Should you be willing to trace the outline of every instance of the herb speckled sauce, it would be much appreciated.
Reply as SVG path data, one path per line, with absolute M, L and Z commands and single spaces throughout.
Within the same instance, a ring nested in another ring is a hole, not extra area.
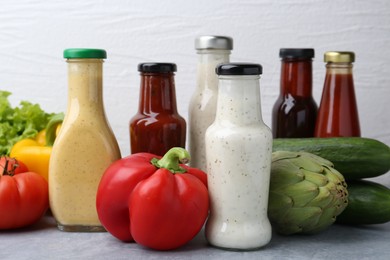
M 240 250 L 249 250 L 261 247 L 269 242 L 271 238 L 271 227 L 267 215 L 269 185 L 272 149 L 272 132 L 262 121 L 260 104 L 259 75 L 249 75 L 247 76 L 219 76 L 220 81 L 216 121 L 208 129 L 206 133 L 206 147 L 208 182 L 211 204 L 211 210 L 209 219 L 206 225 L 206 237 L 211 244 L 218 247 Z

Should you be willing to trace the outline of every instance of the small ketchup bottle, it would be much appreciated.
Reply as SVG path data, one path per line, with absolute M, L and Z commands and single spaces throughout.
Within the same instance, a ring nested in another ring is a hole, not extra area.
M 186 132 L 186 124 L 185 119 L 178 114 L 176 100 L 174 74 L 176 70 L 176 64 L 172 63 L 142 63 L 137 66 L 141 76 L 140 96 L 138 112 L 130 121 L 129 127 L 131 147 L 131 153 L 146 152 L 162 156 L 172 147 L 180 147 L 185 148 Z
M 301 49 L 287 48 L 281 48 L 279 54 L 281 62 L 280 94 L 274 105 L 272 115 L 272 129 L 274 138 L 296 138 L 313 137 L 315 127 L 317 112 L 317 105 L 314 100 L 312 94 L 312 60 L 314 57 L 314 49 L 308 48 Z
M 352 70 L 355 59 L 355 54 L 352 52 L 333 52 L 326 52 L 324 56 L 324 60 L 326 63 L 326 73 L 322 96 L 315 129 L 315 137 L 360 137 L 360 127 L 356 100 L 354 87 L 353 74 Z

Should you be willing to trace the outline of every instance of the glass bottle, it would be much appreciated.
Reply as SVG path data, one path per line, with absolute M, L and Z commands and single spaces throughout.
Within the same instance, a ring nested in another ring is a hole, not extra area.
M 354 87 L 353 74 L 353 63 L 355 60 L 355 54 L 352 52 L 335 52 L 326 52 L 324 56 L 324 60 L 326 63 L 326 73 L 324 85 L 315 131 L 315 137 L 360 137 L 360 127 L 356 100 Z
M 312 96 L 312 59 L 314 56 L 314 49 L 294 49 L 284 48 L 280 50 L 279 55 L 281 59 L 281 69 L 280 92 L 279 96 L 273 107 L 272 116 L 272 129 L 274 138 L 296 138 L 313 137 L 315 127 L 317 112 L 317 105 Z
M 176 102 L 174 75 L 176 69 L 176 65 L 172 63 L 142 63 L 137 66 L 141 76 L 141 81 L 139 106 L 137 114 L 130 119 L 129 127 L 131 146 L 131 153 L 146 152 L 162 156 L 172 147 L 180 147 L 185 148 L 186 134 L 186 121 L 178 114 Z
M 205 140 L 205 133 L 208 127 L 211 125 L 215 118 L 218 89 L 218 78 L 215 73 L 215 69 L 218 64 L 229 62 L 229 57 L 233 46 L 233 42 L 232 38 L 224 36 L 200 36 L 195 39 L 195 48 L 197 51 L 198 56 L 197 75 L 197 85 L 190 101 L 188 118 L 189 120 L 189 150 L 191 157 L 190 166 L 206 171 Z
M 272 144 L 272 132 L 263 122 L 261 112 L 259 80 L 263 68 L 258 64 L 229 63 L 219 65 L 216 70 L 219 77 L 219 88 L 216 117 L 214 123 L 206 130 L 206 154 L 208 178 L 208 185 L 210 200 L 210 215 L 206 224 L 205 234 L 209 243 L 214 246 L 234 250 L 251 250 L 259 248 L 267 244 L 271 238 L 271 226 L 267 214 L 271 164 Z
M 57 222 L 58 228 L 63 231 L 105 231 L 99 221 L 96 209 L 96 194 L 100 180 L 106 168 L 113 162 L 121 157 L 120 151 L 117 142 L 106 118 L 103 102 L 102 84 L 103 70 L 103 61 L 106 57 L 106 51 L 98 49 L 65 49 L 64 54 L 68 64 L 68 108 L 60 132 L 54 143 L 49 165 L 49 193 L 51 210 Z

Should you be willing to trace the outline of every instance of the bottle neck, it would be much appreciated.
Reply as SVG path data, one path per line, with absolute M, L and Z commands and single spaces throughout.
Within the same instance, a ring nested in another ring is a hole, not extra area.
M 353 66 L 352 63 L 326 63 L 326 73 L 324 85 L 324 92 L 329 93 L 337 92 L 337 96 L 341 93 L 351 93 L 354 97 L 354 86 L 352 70 Z M 355 97 L 352 98 L 355 99 Z
M 253 76 L 219 76 L 218 95 L 217 109 L 216 116 L 216 120 L 222 124 L 226 123 L 229 124 L 246 125 L 259 123 L 263 123 L 261 114 L 260 95 L 259 76 L 255 75 Z
M 164 113 L 170 113 L 174 114 L 177 113 L 176 97 L 175 90 L 174 73 L 141 73 L 140 101 L 139 104 L 139 112 L 143 114 Z
M 217 91 L 218 82 L 218 78 L 215 72 L 216 66 L 221 63 L 225 63 L 229 62 L 230 54 L 230 50 L 209 50 L 197 50 L 198 57 L 197 72 L 197 77 L 198 89 L 202 90 L 205 89 L 209 89 Z
M 103 109 L 103 91 L 102 86 L 103 64 L 103 60 L 99 59 L 67 59 L 68 67 L 68 112 L 72 112 L 74 106 L 79 113 L 83 112 L 100 113 Z
M 353 64 L 351 63 L 327 63 L 326 66 L 326 74 L 339 74 L 343 75 L 352 74 L 353 72 Z
M 280 95 L 283 96 L 291 95 L 295 97 L 312 97 L 312 59 L 282 59 L 281 70 Z

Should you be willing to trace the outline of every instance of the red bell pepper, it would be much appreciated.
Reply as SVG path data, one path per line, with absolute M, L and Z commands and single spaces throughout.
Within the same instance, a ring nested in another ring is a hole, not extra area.
M 189 167 L 183 164 L 189 160 L 189 153 L 184 149 L 175 147 L 168 151 L 163 158 L 149 153 L 137 153 L 121 159 L 113 163 L 105 172 L 99 185 L 97 196 L 97 213 L 102 224 L 114 237 L 127 242 L 134 241 L 144 246 L 159 250 L 169 250 L 182 246 L 193 238 L 201 229 L 208 215 L 209 203 L 206 174 L 201 170 Z

